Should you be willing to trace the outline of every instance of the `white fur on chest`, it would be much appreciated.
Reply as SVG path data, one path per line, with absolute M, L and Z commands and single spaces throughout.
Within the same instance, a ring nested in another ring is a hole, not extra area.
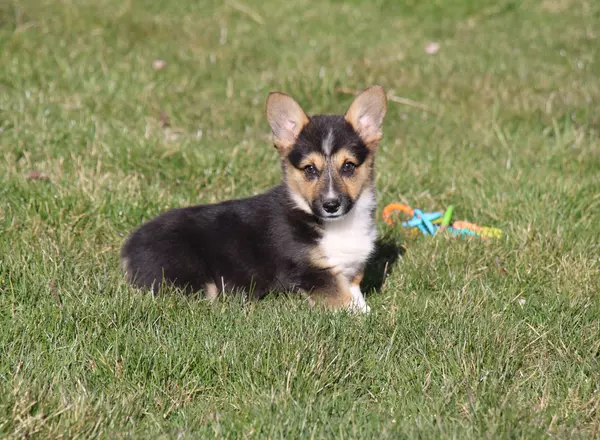
M 357 200 L 351 212 L 339 220 L 329 221 L 324 224 L 324 231 L 319 246 L 330 265 L 337 268 L 350 280 L 363 268 L 374 248 L 377 233 L 372 213 L 376 203 L 374 194 L 372 190 L 367 190 Z

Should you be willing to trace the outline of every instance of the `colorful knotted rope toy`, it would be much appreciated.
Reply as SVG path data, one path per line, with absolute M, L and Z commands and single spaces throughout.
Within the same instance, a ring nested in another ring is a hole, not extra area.
M 391 214 L 395 212 L 402 212 L 413 218 L 408 221 L 402 222 L 402 226 L 416 231 L 420 231 L 422 234 L 434 236 L 440 230 L 447 230 L 451 235 L 468 236 L 476 236 L 484 239 L 491 238 L 502 238 L 502 232 L 499 228 L 482 227 L 475 224 L 463 221 L 458 221 L 452 222 L 452 217 L 454 208 L 451 204 L 444 213 L 440 212 L 423 212 L 400 203 L 391 203 L 384 208 L 382 212 L 383 220 L 389 225 L 393 225 Z

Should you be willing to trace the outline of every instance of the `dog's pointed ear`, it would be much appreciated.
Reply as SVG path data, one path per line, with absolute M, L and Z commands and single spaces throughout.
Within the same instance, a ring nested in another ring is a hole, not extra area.
M 382 123 L 387 110 L 387 98 L 382 86 L 376 85 L 366 89 L 356 97 L 345 114 L 345 118 L 359 135 L 365 144 L 370 148 L 375 148 L 382 135 Z
M 277 92 L 273 92 L 269 94 L 266 105 L 266 114 L 268 122 L 272 130 L 274 143 L 278 150 L 282 152 L 289 150 L 294 144 L 298 136 L 304 127 L 309 121 L 309 118 L 297 102 L 292 98 L 285 94 Z

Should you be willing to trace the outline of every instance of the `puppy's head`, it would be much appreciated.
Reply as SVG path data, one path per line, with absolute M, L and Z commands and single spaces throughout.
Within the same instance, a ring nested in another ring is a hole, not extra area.
M 382 135 L 381 127 L 387 108 L 386 94 L 381 86 L 373 86 L 362 92 L 353 102 L 344 115 L 318 115 L 309 118 L 299 105 L 290 96 L 280 93 L 272 93 L 268 96 L 266 114 L 273 133 L 274 143 L 280 153 L 283 171 L 284 181 L 295 204 L 302 210 L 325 220 L 334 220 L 342 217 L 351 211 L 356 201 L 364 191 L 372 186 L 374 154 Z

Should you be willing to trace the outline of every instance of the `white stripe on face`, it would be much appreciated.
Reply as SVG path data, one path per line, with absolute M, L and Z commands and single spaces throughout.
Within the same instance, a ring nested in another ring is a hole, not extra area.
M 326 198 L 328 199 L 332 199 L 336 197 L 336 193 L 334 192 L 334 188 L 332 172 L 332 165 L 330 162 L 327 167 L 328 173 L 328 182 L 327 184 L 328 190 L 326 194 Z
M 328 133 L 328 134 L 323 141 L 322 145 L 322 149 L 325 155 L 328 156 L 330 155 L 333 148 L 333 139 L 334 141 L 332 130 L 330 129 Z
M 332 151 L 334 142 L 334 138 L 332 130 L 330 129 L 322 144 L 322 148 L 323 152 L 326 156 L 330 156 Z M 327 167 L 327 171 L 328 177 L 326 198 L 330 199 L 337 197 L 334 191 L 333 178 L 331 164 L 330 162 Z

